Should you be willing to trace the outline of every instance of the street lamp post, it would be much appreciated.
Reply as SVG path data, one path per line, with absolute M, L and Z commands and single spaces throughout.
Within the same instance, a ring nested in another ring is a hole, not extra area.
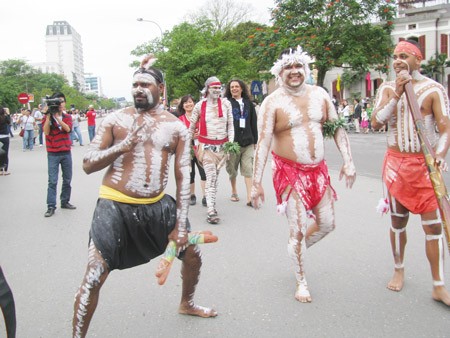
M 156 22 L 151 20 L 147 20 L 142 18 L 137 18 L 137 21 L 142 22 L 147 22 L 155 24 L 159 29 L 160 30 L 161 40 L 163 37 L 163 32 L 161 26 Z
M 161 26 L 156 22 L 151 20 L 147 20 L 142 18 L 137 18 L 137 21 L 142 22 L 147 22 L 155 24 L 159 29 L 160 30 L 161 40 L 162 42 L 163 36 L 163 32 Z M 165 106 L 167 103 L 167 83 L 165 83 L 163 97 L 163 102 Z M 163 51 L 162 47 L 161 50 L 162 51 Z M 164 73 L 163 71 L 163 75 L 164 77 Z

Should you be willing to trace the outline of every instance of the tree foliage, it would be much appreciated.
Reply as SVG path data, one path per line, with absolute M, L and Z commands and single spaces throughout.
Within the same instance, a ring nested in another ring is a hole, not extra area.
M 421 64 L 421 73 L 443 84 L 445 81 L 444 77 L 445 73 L 445 68 L 450 66 L 450 61 L 447 61 L 447 54 L 442 54 L 436 53 L 435 57 L 431 57 L 426 64 Z
M 391 0 L 336 0 L 332 1 L 320 0 L 276 0 L 276 6 L 272 11 L 273 26 L 259 27 L 249 37 L 250 43 L 253 47 L 253 56 L 257 59 L 260 70 L 268 70 L 283 49 L 300 45 L 315 58 L 315 65 L 318 71 L 318 84 L 322 86 L 326 72 L 334 67 L 348 67 L 359 73 L 360 72 L 374 66 L 384 70 L 392 51 L 392 45 L 390 34 L 393 28 L 393 19 L 395 15 L 395 2 Z
M 211 76 L 216 76 L 224 83 L 235 76 L 245 80 L 251 80 L 255 74 L 255 68 L 248 55 L 247 43 L 244 38 L 240 41 L 233 38 L 233 30 L 229 30 L 226 34 L 222 32 L 218 32 L 213 29 L 214 25 L 210 20 L 202 19 L 194 23 L 184 22 L 176 26 L 169 32 L 165 34 L 163 41 L 163 50 L 157 51 L 156 55 L 158 59 L 156 66 L 163 70 L 168 92 L 169 100 L 189 93 L 198 98 L 207 78 Z M 140 46 L 131 53 L 135 55 L 146 54 L 145 49 Z M 147 51 L 151 51 L 153 45 L 149 44 Z M 244 29 L 241 25 L 238 29 Z

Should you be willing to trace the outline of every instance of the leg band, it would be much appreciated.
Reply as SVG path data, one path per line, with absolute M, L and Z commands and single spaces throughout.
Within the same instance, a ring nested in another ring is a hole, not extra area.
M 442 233 L 438 235 L 426 235 L 426 240 L 429 241 L 434 240 L 438 240 L 443 239 L 443 235 Z
M 407 213 L 403 214 L 392 212 L 391 211 L 391 216 L 394 216 L 403 218 L 408 217 L 409 214 Z
M 431 225 L 436 224 L 440 224 L 441 222 L 441 221 L 440 217 L 436 218 L 438 219 L 425 221 L 421 220 L 423 221 L 421 222 L 423 226 Z

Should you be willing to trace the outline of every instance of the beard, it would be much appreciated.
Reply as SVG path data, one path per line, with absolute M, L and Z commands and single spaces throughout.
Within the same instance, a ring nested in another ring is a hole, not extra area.
M 138 101 L 138 103 L 135 99 L 134 104 L 135 108 L 139 109 L 148 110 L 149 110 L 155 106 L 153 105 L 151 105 L 148 101 L 142 102 L 144 101 Z
M 141 96 L 140 99 L 142 100 L 136 100 L 136 97 L 134 97 L 134 104 L 135 108 L 145 110 L 149 110 L 155 107 L 156 105 L 153 100 L 153 97 L 149 96 L 151 97 L 148 97 L 144 100 L 143 101 Z

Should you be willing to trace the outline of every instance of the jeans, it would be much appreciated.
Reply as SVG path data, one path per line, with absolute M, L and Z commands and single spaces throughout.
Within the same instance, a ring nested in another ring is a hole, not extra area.
M 43 127 L 41 123 L 38 124 L 39 132 L 38 131 L 39 135 L 39 144 L 42 145 L 43 145 Z
M 81 130 L 79 126 L 75 127 L 73 127 L 71 134 L 72 145 L 75 139 L 78 139 L 80 145 L 83 145 L 82 137 L 81 132 Z
M 28 150 L 33 150 L 34 140 L 34 131 L 33 129 L 31 130 L 26 130 L 24 131 L 23 142 L 23 150 L 30 149 Z
M 59 167 L 61 164 L 62 176 L 62 188 L 60 197 L 61 205 L 63 205 L 70 201 L 71 191 L 72 167 L 72 157 L 70 152 L 65 152 L 61 153 L 57 153 L 47 154 L 48 162 L 48 179 L 47 200 L 47 204 L 48 208 L 56 208 L 56 190 L 58 181 L 59 171 Z
M 88 126 L 89 139 L 90 141 L 90 143 L 95 136 L 95 125 L 93 126 Z

